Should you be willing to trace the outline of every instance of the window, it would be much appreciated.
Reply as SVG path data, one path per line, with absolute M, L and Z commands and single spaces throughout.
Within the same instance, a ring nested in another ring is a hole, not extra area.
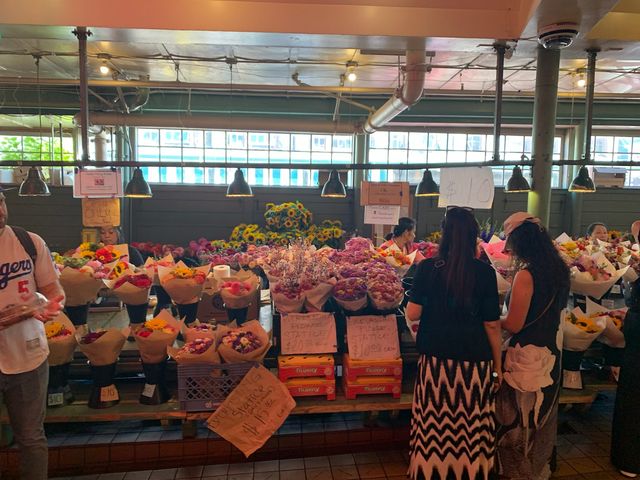
M 634 136 L 630 134 L 612 135 L 606 135 L 594 135 L 591 140 L 592 160 L 600 162 L 611 162 L 611 166 L 615 166 L 615 162 L 638 162 L 638 166 L 624 167 L 627 171 L 625 179 L 625 186 L 640 188 L 640 136 Z
M 137 128 L 137 161 L 184 163 L 179 167 L 142 167 L 146 180 L 156 183 L 212 184 L 225 185 L 233 178 L 234 169 L 222 167 L 188 167 L 189 162 L 220 164 L 231 163 L 247 164 L 244 173 L 250 184 L 256 186 L 298 186 L 302 187 L 317 186 L 319 179 L 319 167 L 328 168 L 336 164 L 349 164 L 353 162 L 353 136 L 345 135 L 203 130 L 159 129 Z M 300 164 L 300 169 L 278 168 L 278 165 Z M 250 164 L 261 165 L 274 165 L 268 168 L 252 168 Z
M 379 131 L 371 135 L 369 141 L 369 162 L 373 164 L 419 164 L 427 167 L 431 163 L 467 163 L 471 165 L 491 160 L 493 153 L 493 135 L 481 133 L 455 132 L 440 133 L 436 132 L 389 132 Z M 532 146 L 531 135 L 502 135 L 500 143 L 501 159 L 508 161 L 519 161 L 523 155 L 531 156 Z M 369 170 L 368 178 L 372 181 L 408 181 L 415 185 L 422 179 L 422 170 Z M 493 167 L 495 186 L 503 186 L 509 180 L 513 166 Z M 557 136 L 554 141 L 553 160 L 561 160 L 562 138 Z M 561 187 L 560 167 L 554 165 L 552 173 L 552 187 Z M 439 180 L 439 169 L 435 169 L 433 173 L 435 180 Z M 530 167 L 523 169 L 525 176 L 530 176 Z

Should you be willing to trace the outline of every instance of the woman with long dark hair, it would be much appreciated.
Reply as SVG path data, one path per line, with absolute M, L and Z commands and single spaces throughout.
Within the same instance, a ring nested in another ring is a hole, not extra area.
M 519 212 L 512 215 L 505 221 L 506 249 L 512 254 L 517 272 L 514 278 L 508 306 L 508 313 L 501 326 L 512 335 L 508 342 L 504 360 L 504 381 L 498 393 L 496 404 L 496 417 L 498 424 L 498 468 L 503 478 L 529 480 L 548 479 L 551 474 L 550 465 L 556 438 L 558 406 L 560 387 L 562 338 L 560 321 L 562 311 L 567 305 L 570 283 L 569 270 L 554 246 L 551 239 L 539 219 L 525 212 Z
M 422 261 L 417 268 L 411 298 L 405 312 L 410 321 L 420 321 L 417 336 L 417 347 L 420 354 L 412 411 L 409 478 L 413 480 L 487 479 L 493 465 L 495 443 L 494 392 L 501 380 L 499 306 L 496 275 L 492 267 L 476 259 L 476 244 L 479 228 L 471 209 L 448 206 L 443 223 L 443 234 L 438 257 Z

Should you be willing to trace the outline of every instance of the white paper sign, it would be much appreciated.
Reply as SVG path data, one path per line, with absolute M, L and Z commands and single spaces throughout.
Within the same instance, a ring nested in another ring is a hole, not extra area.
M 281 316 L 281 354 L 311 354 L 332 353 L 337 351 L 336 330 L 335 320 L 332 313 L 319 312 L 302 314 L 294 313 Z
M 347 338 L 349 354 L 351 358 L 355 360 L 382 359 L 397 359 L 400 354 L 396 315 L 376 316 L 366 316 L 355 316 L 347 318 Z
M 76 172 L 74 177 L 73 188 L 73 194 L 74 198 L 102 198 L 123 197 L 123 186 L 120 170 L 104 169 L 83 169 Z
M 446 207 L 450 205 L 471 207 L 478 209 L 491 209 L 494 196 L 494 185 L 492 168 L 486 167 L 465 167 L 463 168 L 445 168 L 441 169 L 440 178 L 440 193 L 438 207 Z
M 397 225 L 400 214 L 400 206 L 390 205 L 366 205 L 364 215 L 364 224 L 383 225 Z

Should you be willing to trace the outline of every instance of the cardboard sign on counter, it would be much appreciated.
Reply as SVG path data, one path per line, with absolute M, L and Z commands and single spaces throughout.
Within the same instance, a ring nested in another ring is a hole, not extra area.
M 367 315 L 365 316 L 353 316 L 347 318 L 347 340 L 350 359 L 359 360 L 364 360 L 373 359 L 377 360 L 390 359 L 397 359 L 400 355 L 400 351 L 396 315 L 379 316 Z
M 409 182 L 375 182 L 361 181 L 360 206 L 373 205 L 395 205 L 409 207 L 410 201 Z
M 400 215 L 401 206 L 391 205 L 366 205 L 364 213 L 364 224 L 379 225 L 397 225 Z
M 319 312 L 302 314 L 294 313 L 281 316 L 281 354 L 309 354 L 332 353 L 337 351 L 336 330 L 335 320 L 332 313 Z
M 82 198 L 82 219 L 84 227 L 99 227 L 120 226 L 120 200 L 116 198 L 95 199 L 91 198 Z
M 247 458 L 262 446 L 284 422 L 296 404 L 286 387 L 268 370 L 261 365 L 250 369 L 243 379 L 216 411 L 211 415 L 207 421 L 208 428 L 227 440 L 244 453 Z

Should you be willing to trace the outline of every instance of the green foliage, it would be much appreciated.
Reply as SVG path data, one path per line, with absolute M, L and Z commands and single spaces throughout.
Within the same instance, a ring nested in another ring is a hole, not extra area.
M 60 139 L 53 139 L 53 159 L 51 153 L 51 145 L 49 136 L 43 138 L 27 136 L 22 137 L 18 136 L 3 136 L 0 141 L 0 160 L 32 160 L 55 161 L 63 160 L 66 161 L 73 161 L 73 152 L 65 149 L 60 143 Z

